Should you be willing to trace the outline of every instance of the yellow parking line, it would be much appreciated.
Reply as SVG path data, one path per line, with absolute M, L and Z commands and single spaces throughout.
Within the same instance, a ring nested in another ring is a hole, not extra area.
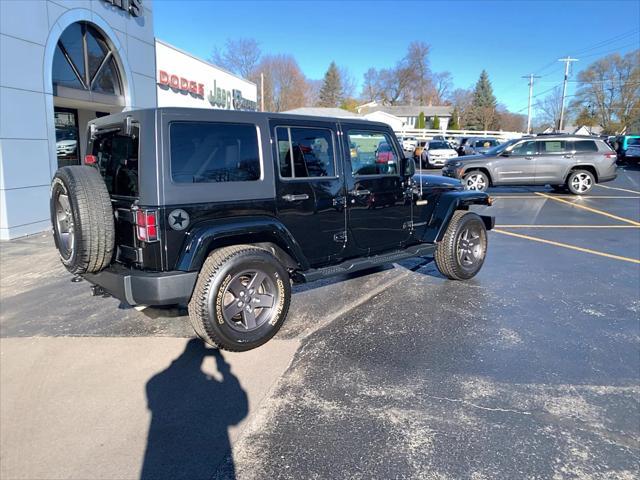
M 595 184 L 595 186 L 607 189 L 616 190 L 630 193 L 639 194 L 640 194 L 640 191 L 636 191 L 628 189 L 622 189 L 624 188 L 606 186 L 601 184 Z
M 501 228 L 566 228 L 595 229 L 640 229 L 640 226 L 630 225 L 537 225 L 517 224 L 507 225 L 500 224 L 502 225 L 496 225 L 496 227 Z
M 636 264 L 640 264 L 640 260 L 632 258 L 615 255 L 576 246 L 553 241 L 527 235 L 524 235 L 497 229 L 491 231 L 510 236 L 547 244 L 560 247 L 604 257 L 628 262 Z
M 570 205 L 574 207 L 582 209 L 605 216 L 611 218 L 640 227 L 640 223 L 626 218 L 617 216 L 601 210 L 596 209 L 565 200 L 560 198 L 539 192 L 535 192 L 536 195 L 550 199 Z

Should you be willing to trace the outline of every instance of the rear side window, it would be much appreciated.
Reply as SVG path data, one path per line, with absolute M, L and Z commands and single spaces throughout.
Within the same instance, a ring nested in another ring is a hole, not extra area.
M 482 139 L 484 140 L 479 140 L 474 143 L 474 147 L 481 148 L 486 148 L 493 147 L 498 145 L 497 141 L 492 139 Z
M 139 141 L 140 127 L 135 122 L 132 126 L 132 132 L 130 136 L 123 135 L 120 130 L 112 131 L 102 134 L 98 133 L 93 142 L 92 152 L 96 159 L 99 170 L 104 179 L 108 192 L 113 195 L 132 197 L 138 197 L 138 173 Z
M 333 135 L 331 129 L 298 127 L 276 127 L 276 133 L 280 176 L 285 179 L 319 177 L 335 177 L 335 160 Z
M 549 153 L 560 153 L 565 151 L 566 145 L 564 140 L 560 141 L 561 140 L 551 140 L 545 141 L 540 142 L 540 154 Z
M 598 147 L 594 141 L 590 140 L 581 140 L 579 141 L 574 141 L 574 150 L 577 152 L 598 152 Z
M 172 122 L 169 129 L 170 133 L 171 173 L 173 181 L 179 183 L 207 183 L 255 181 L 260 179 L 261 173 L 258 143 L 258 133 L 255 125 L 212 122 Z

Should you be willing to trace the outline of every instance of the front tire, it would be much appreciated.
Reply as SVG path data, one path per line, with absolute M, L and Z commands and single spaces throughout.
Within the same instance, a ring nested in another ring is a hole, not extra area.
M 575 195 L 583 195 L 588 193 L 592 188 L 595 183 L 595 179 L 592 173 L 586 170 L 573 170 L 570 174 L 566 181 L 566 185 L 570 192 Z
M 291 292 L 290 282 L 288 273 L 276 258 L 268 251 L 248 245 L 240 245 L 221 248 L 211 253 L 203 265 L 188 307 L 190 320 L 195 331 L 206 343 L 219 348 L 232 351 L 246 351 L 257 347 L 265 343 L 277 333 L 286 318 L 290 302 Z
M 452 216 L 442 241 L 438 243 L 435 255 L 435 262 L 439 272 L 451 280 L 466 280 L 475 276 L 481 268 L 485 260 L 488 243 L 486 229 L 483 221 L 477 214 L 457 209 Z
M 468 173 L 463 177 L 463 183 L 465 190 L 484 191 L 488 189 L 490 182 L 488 176 L 484 173 L 480 171 L 476 170 Z

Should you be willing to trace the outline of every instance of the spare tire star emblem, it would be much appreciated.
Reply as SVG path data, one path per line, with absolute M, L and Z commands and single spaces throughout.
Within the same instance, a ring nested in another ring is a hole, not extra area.
M 189 222 L 189 216 L 187 212 L 182 209 L 175 209 L 169 213 L 168 219 L 170 227 L 175 230 L 183 230 L 188 226 Z

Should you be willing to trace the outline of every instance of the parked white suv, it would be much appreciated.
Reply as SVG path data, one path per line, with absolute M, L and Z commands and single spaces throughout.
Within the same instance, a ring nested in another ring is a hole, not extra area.
M 428 142 L 421 154 L 421 166 L 424 168 L 436 168 L 443 167 L 446 161 L 459 155 L 456 150 L 451 147 L 449 143 L 441 140 L 433 140 Z

